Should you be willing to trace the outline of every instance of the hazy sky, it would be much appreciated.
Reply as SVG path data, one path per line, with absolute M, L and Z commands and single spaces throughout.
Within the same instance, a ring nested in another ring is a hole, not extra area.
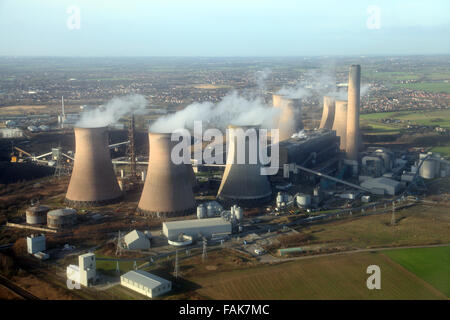
M 383 1 L 351 0 L 332 1 L 322 0 L 163 0 L 0 0 L 0 55 L 91 56 L 290 56 L 315 55 L 424 54 L 450 54 L 450 0 L 387 0 Z M 79 9 L 79 21 L 76 15 Z

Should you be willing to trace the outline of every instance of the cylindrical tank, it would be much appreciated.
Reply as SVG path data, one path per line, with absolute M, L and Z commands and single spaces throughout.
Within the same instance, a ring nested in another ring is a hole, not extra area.
M 207 214 L 208 218 L 211 218 L 215 216 L 215 208 L 211 203 L 207 205 Z
M 45 224 L 47 220 L 47 213 L 51 209 L 45 206 L 34 206 L 27 209 L 26 210 L 26 223 L 29 224 Z
M 47 213 L 47 226 L 52 229 L 60 229 L 70 227 L 74 225 L 76 221 L 77 216 L 76 215 L 76 210 L 70 208 L 66 208 L 64 209 L 60 209 L 52 210 Z
M 206 218 L 207 214 L 205 206 L 203 204 L 199 204 L 201 205 L 197 206 L 197 217 L 198 219 L 202 219 Z
M 243 209 L 241 207 L 237 207 L 235 210 L 235 216 L 236 220 L 241 221 L 242 221 L 243 217 Z
M 310 205 L 311 203 L 311 196 L 307 194 L 299 194 L 298 196 L 297 194 L 296 201 L 298 206 L 306 207 Z
M 278 206 L 282 204 L 281 203 L 284 201 L 284 197 L 282 193 L 280 191 L 277 195 L 276 200 L 276 202 Z
M 421 177 L 425 179 L 431 179 L 435 178 L 437 170 L 436 167 L 437 167 L 435 159 L 429 158 L 428 159 L 423 161 L 423 163 L 420 168 L 419 172 Z M 426 156 L 427 158 L 427 154 L 420 154 L 419 159 L 419 165 Z

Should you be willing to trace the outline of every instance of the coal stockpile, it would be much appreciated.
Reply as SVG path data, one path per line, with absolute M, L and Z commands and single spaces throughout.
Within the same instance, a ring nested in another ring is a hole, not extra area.
M 39 165 L 31 163 L 20 163 L 0 162 L 0 184 L 8 184 L 23 181 L 31 180 L 48 176 L 52 175 L 54 172 L 54 168 Z

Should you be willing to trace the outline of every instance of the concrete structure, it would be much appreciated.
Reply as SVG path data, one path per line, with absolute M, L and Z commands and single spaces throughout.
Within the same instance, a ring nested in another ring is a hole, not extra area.
M 307 194 L 298 194 L 296 197 L 296 202 L 299 207 L 309 207 L 311 203 L 311 196 Z
M 340 142 L 339 149 L 342 150 L 346 150 L 347 128 L 347 101 L 343 100 L 335 100 L 335 115 L 333 123 L 332 130 L 336 132 L 336 135 L 340 138 Z
M 347 118 L 347 122 L 346 143 L 345 148 L 346 154 L 346 158 L 350 160 L 357 161 L 358 159 L 359 142 L 360 136 L 359 124 L 360 102 L 360 91 L 361 69 L 360 65 L 352 65 L 349 72 L 348 87 L 348 95 Z
M 120 200 L 122 196 L 122 192 L 119 187 L 113 168 L 110 156 L 110 151 L 108 145 L 108 133 L 106 127 L 92 128 L 79 128 L 74 128 L 75 135 L 76 149 L 74 165 L 65 200 L 73 206 L 98 206 L 116 202 Z
M 197 217 L 198 219 L 202 219 L 207 218 L 207 209 L 204 204 L 199 204 L 201 205 L 197 206 Z
M 261 166 L 259 162 L 259 131 L 257 127 L 253 126 L 238 127 L 230 125 L 228 129 L 227 143 L 228 147 L 227 154 L 226 166 L 218 192 L 217 197 L 221 200 L 228 203 L 243 205 L 251 203 L 260 202 L 258 203 L 269 201 L 272 193 L 271 186 L 266 175 L 261 175 Z M 237 155 L 240 148 L 242 150 L 241 154 Z M 255 158 L 253 163 L 251 158 Z
M 47 214 L 47 226 L 52 229 L 60 229 L 69 227 L 73 226 L 76 222 L 77 219 L 76 210 L 68 208 L 64 208 L 66 209 L 58 209 L 50 211 Z
M 195 239 L 198 239 L 200 235 L 207 238 L 211 238 L 213 234 L 231 234 L 232 230 L 232 226 L 231 222 L 227 221 L 220 217 L 219 218 L 199 219 L 163 222 L 163 234 L 170 240 L 177 241 L 181 234 L 191 236 Z
M 148 250 L 150 247 L 150 241 L 148 237 L 143 233 L 137 230 L 134 230 L 125 235 L 124 240 L 126 247 L 130 250 Z
M 335 115 L 335 101 L 334 97 L 324 96 L 323 103 L 323 108 L 321 121 L 319 127 L 319 129 L 326 129 L 330 130 L 332 129 Z
M 420 176 L 425 179 L 432 179 L 438 176 L 439 174 L 439 163 L 434 155 L 432 155 L 426 160 L 424 160 L 429 154 L 420 154 L 419 157 L 419 162 L 418 166 L 423 161 L 423 164 L 420 166 L 419 173 Z
M 47 214 L 50 209 L 49 207 L 43 206 L 38 205 L 38 206 L 29 207 L 26 211 L 26 223 L 29 224 L 46 224 L 47 220 Z
M 162 295 L 172 290 L 172 285 L 170 281 L 164 279 L 157 276 L 141 270 L 137 270 L 135 271 L 130 271 L 126 273 L 120 277 L 120 281 L 121 285 L 146 296 L 152 298 Z
M 172 148 L 179 142 L 171 141 L 171 133 L 149 133 L 149 144 L 150 148 L 149 163 L 146 179 L 137 210 L 140 214 L 162 217 L 178 216 L 193 213 L 195 210 L 195 202 L 192 183 L 192 177 L 188 172 L 186 164 L 174 164 L 171 158 L 171 154 Z
M 376 190 L 383 190 L 383 193 L 389 195 L 396 195 L 401 189 L 401 183 L 398 181 L 391 179 L 383 177 L 377 177 L 379 178 L 374 178 L 368 179 L 365 181 L 361 183 L 361 186 L 368 189 L 373 190 L 375 194 L 379 194 L 380 193 Z
M 288 139 L 295 133 L 299 132 L 303 127 L 302 119 L 301 114 L 301 103 L 300 99 L 290 98 L 286 96 L 277 94 L 273 94 L 272 98 L 273 100 L 273 107 L 281 109 L 280 114 L 278 119 L 279 139 L 281 141 Z
M 45 235 L 41 234 L 39 235 L 32 235 L 26 238 L 27 240 L 27 252 L 30 254 L 34 254 L 41 251 L 45 251 L 46 249 L 46 240 Z
M 87 253 L 79 256 L 78 258 L 79 262 L 78 266 L 76 265 L 69 265 L 66 270 L 66 274 L 68 279 L 72 281 L 76 284 L 80 284 L 84 286 L 88 286 L 94 283 L 96 279 L 96 263 L 95 254 L 91 253 Z

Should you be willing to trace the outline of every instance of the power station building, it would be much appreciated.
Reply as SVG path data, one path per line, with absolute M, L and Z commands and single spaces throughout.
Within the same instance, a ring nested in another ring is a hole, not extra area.
M 182 164 L 175 164 L 171 158 L 171 151 L 177 142 L 171 140 L 171 133 L 149 133 L 149 163 L 144 186 L 138 206 L 137 212 L 141 214 L 159 217 L 181 216 L 193 213 L 195 209 L 195 200 L 193 190 L 193 182 L 191 170 L 188 165 Z
M 226 166 L 219 189 L 217 198 L 227 203 L 243 205 L 255 203 L 262 203 L 270 200 L 272 194 L 272 190 L 267 176 L 261 174 L 261 165 L 259 161 L 259 132 L 258 127 L 252 126 L 245 126 L 241 127 L 229 125 L 228 130 L 227 143 L 228 145 Z
M 172 287 L 171 282 L 167 280 L 142 270 L 136 270 L 134 271 L 130 271 L 126 273 L 120 277 L 120 281 L 121 285 L 130 289 L 146 296 L 152 298 L 159 296 L 171 291 Z
M 90 128 L 86 128 L 74 127 L 75 136 L 76 150 L 73 170 L 66 195 L 66 201 L 72 206 L 98 206 L 113 203 L 119 201 L 122 197 L 122 192 L 119 187 L 113 168 L 110 156 L 110 151 L 108 145 L 108 133 L 106 127 Z
M 169 240 L 174 241 L 178 241 L 181 235 L 187 235 L 193 237 L 193 239 L 198 239 L 202 237 L 211 238 L 215 234 L 231 234 L 232 230 L 232 223 L 226 220 L 221 217 L 217 218 L 198 219 L 190 220 L 183 220 L 177 221 L 163 222 L 163 233 Z

